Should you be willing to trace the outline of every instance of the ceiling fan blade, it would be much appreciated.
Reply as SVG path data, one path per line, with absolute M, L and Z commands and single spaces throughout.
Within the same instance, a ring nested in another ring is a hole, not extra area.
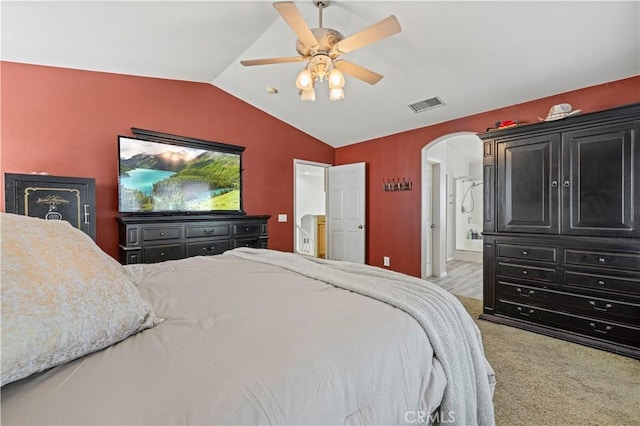
M 318 42 L 297 8 L 293 2 L 277 2 L 272 4 L 287 23 L 293 30 L 303 44 L 310 48 L 318 48 Z
M 372 85 L 373 85 L 380 81 L 383 77 L 382 75 L 372 71 L 363 67 L 347 61 L 343 60 L 334 61 L 335 66 L 342 72 L 353 77 L 361 80 Z
M 394 15 L 392 15 L 364 29 L 359 32 L 348 37 L 339 42 L 335 45 L 335 49 L 341 54 L 347 53 L 402 31 L 400 25 L 397 19 Z
M 243 60 L 239 62 L 245 66 L 263 65 L 283 63 L 300 62 L 304 61 L 309 58 L 299 56 L 294 57 L 282 57 L 261 59 L 247 60 Z

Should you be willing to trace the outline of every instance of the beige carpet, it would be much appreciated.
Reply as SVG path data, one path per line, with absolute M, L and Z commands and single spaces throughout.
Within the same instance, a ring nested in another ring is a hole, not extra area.
M 497 383 L 494 397 L 496 421 L 497 425 L 524 425 L 529 426 L 546 425 L 640 425 L 640 361 L 518 329 L 477 319 L 482 309 L 481 300 L 458 297 L 478 324 L 482 334 L 486 356 L 496 373 Z

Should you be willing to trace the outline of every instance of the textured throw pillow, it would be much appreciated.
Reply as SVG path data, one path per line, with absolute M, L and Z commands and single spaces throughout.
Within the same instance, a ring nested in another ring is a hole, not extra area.
M 141 298 L 139 292 L 119 263 L 105 253 L 85 234 L 64 221 L 52 221 L 0 212 L 1 322 L 1 386 L 6 384 L 109 346 L 140 330 L 152 326 L 155 316 L 149 304 Z

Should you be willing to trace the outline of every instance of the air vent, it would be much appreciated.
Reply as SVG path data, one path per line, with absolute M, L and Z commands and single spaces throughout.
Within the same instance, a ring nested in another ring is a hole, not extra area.
M 407 106 L 416 113 L 421 112 L 444 105 L 444 102 L 437 96 L 428 99 L 416 102 Z

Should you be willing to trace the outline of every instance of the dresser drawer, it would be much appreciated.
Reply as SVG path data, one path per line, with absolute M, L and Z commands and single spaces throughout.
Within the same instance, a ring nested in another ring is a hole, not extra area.
M 616 253 L 591 251 L 573 250 L 567 249 L 565 252 L 565 264 L 592 266 L 628 269 L 640 271 L 640 254 Z
M 186 256 L 189 257 L 201 255 L 213 255 L 220 254 L 227 250 L 231 249 L 231 240 L 216 240 L 214 241 L 191 243 L 187 243 L 186 248 L 187 252 Z
M 545 268 L 541 267 L 498 262 L 497 272 L 498 275 L 545 282 L 554 283 L 557 281 L 555 268 Z
M 636 278 L 595 274 L 584 272 L 565 270 L 565 284 L 570 287 L 580 287 L 601 290 L 599 291 L 625 293 L 640 296 L 640 277 Z
M 498 250 L 498 257 L 505 257 L 521 259 L 528 259 L 530 260 L 556 262 L 556 248 L 550 248 L 531 246 L 499 243 L 497 244 Z
M 234 235 L 239 236 L 256 235 L 257 237 L 260 233 L 260 223 L 250 223 L 248 224 L 233 224 L 234 231 Z
M 186 226 L 186 238 L 216 237 L 226 236 L 230 235 L 230 224 L 214 224 L 216 225 Z
M 143 227 L 142 230 L 142 242 L 151 241 L 163 240 L 176 239 L 180 239 L 181 227 Z
M 243 239 L 235 239 L 234 242 L 234 248 L 240 247 L 261 248 L 266 248 L 261 245 L 261 239 L 257 238 L 247 238 Z
M 640 347 L 640 328 L 615 322 L 596 319 L 584 316 L 554 311 L 530 305 L 513 303 L 506 301 L 498 301 L 498 312 L 504 315 L 530 322 L 553 327 L 584 335 L 615 342 L 635 347 Z
M 530 287 L 502 282 L 498 282 L 498 295 L 499 299 L 512 301 L 518 303 L 524 303 L 541 307 L 545 307 L 555 310 L 609 320 L 632 324 L 640 324 L 640 304 L 612 300 L 604 298 L 586 296 L 545 289 Z
M 173 260 L 183 258 L 184 256 L 183 252 L 184 252 L 182 244 L 175 244 L 171 245 L 167 245 L 146 247 L 143 248 L 143 258 L 145 263 L 155 263 L 168 260 Z

